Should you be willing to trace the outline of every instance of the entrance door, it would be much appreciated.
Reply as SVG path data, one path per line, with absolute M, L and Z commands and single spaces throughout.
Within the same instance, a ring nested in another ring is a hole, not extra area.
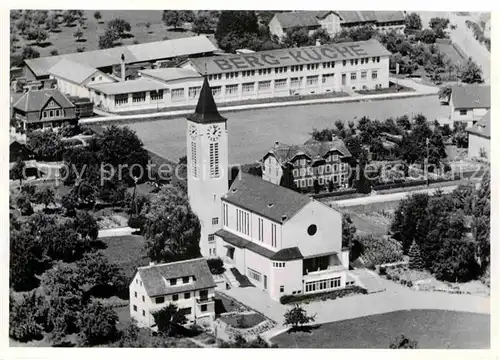
M 342 74 L 342 84 L 343 86 L 346 85 L 346 74 Z
M 264 275 L 264 289 L 267 290 L 267 277 L 268 276 Z

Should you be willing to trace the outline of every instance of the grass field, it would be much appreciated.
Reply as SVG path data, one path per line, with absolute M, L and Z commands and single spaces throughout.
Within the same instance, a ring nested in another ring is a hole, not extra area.
M 436 45 L 440 52 L 444 53 L 451 61 L 453 65 L 454 64 L 460 66 L 465 63 L 467 59 L 463 57 L 461 53 L 451 44 L 448 44 L 436 43 Z
M 233 327 L 242 329 L 251 328 L 257 325 L 266 320 L 267 319 L 263 316 L 257 313 L 252 313 L 254 314 L 248 314 L 238 316 L 222 317 L 221 320 L 230 325 Z M 244 319 L 241 327 L 239 323 L 240 316 Z
M 132 36 L 121 40 L 121 45 L 131 45 L 135 41 L 142 43 L 162 40 L 165 36 L 170 39 L 192 36 L 193 33 L 186 31 L 168 31 L 162 21 L 162 10 L 100 10 L 102 18 L 99 24 L 93 17 L 95 10 L 85 10 L 84 13 L 86 18 L 83 41 L 77 42 L 73 35 L 77 27 L 66 27 L 61 24 L 60 28 L 61 32 L 55 33 L 49 33 L 50 37 L 47 41 L 50 45 L 42 47 L 34 45 L 32 41 L 27 41 L 18 36 L 21 40 L 16 44 L 22 48 L 24 45 L 31 45 L 40 52 L 40 57 L 50 56 L 50 51 L 56 49 L 61 54 L 77 52 L 77 47 L 85 47 L 85 51 L 95 50 L 98 49 L 98 40 L 100 35 L 105 32 L 107 22 L 115 18 L 120 18 L 125 20 L 130 23 Z M 151 24 L 148 32 L 144 25 L 147 21 Z M 20 53 L 20 48 L 16 53 Z
M 489 315 L 436 310 L 410 310 L 408 311 L 400 311 L 336 322 L 322 325 L 308 332 L 285 333 L 271 339 L 281 348 L 389 348 L 390 343 L 398 336 L 403 334 L 411 340 L 417 341 L 419 349 L 444 349 L 448 348 L 463 349 L 486 349 L 490 347 L 490 319 Z
M 148 265 L 149 261 L 147 255 L 145 247 L 145 241 L 143 237 L 138 235 L 128 235 L 124 236 L 120 236 L 103 238 L 98 239 L 102 241 L 105 247 L 103 251 L 109 261 L 119 266 L 123 273 L 127 278 L 131 279 L 137 267 Z

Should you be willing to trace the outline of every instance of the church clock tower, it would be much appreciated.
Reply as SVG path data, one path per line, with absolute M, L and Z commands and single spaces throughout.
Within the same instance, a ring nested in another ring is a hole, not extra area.
M 187 117 L 187 137 L 188 196 L 191 207 L 200 220 L 201 226 L 201 233 L 200 244 L 201 254 L 205 257 L 216 257 L 214 233 L 222 227 L 221 210 L 221 197 L 227 193 L 228 189 L 228 142 L 227 119 L 220 115 L 217 109 L 207 77 L 205 75 L 195 112 Z

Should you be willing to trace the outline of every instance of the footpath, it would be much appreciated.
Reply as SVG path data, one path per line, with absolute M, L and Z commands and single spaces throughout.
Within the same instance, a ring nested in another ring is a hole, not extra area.
M 408 98 L 434 95 L 439 92 L 439 88 L 420 84 L 410 79 L 398 79 L 390 78 L 391 82 L 408 87 L 412 88 L 416 91 L 408 91 L 396 93 L 387 93 L 363 95 L 353 92 L 348 97 L 328 98 L 277 102 L 253 104 L 248 104 L 232 106 L 223 106 L 218 108 L 219 112 L 231 112 L 258 109 L 292 106 L 319 104 L 361 102 Z M 187 115 L 191 113 L 193 109 L 185 109 L 161 112 L 130 115 L 111 114 L 101 110 L 95 109 L 94 112 L 103 117 L 80 119 L 80 124 L 94 124 L 111 122 L 116 121 L 134 121 L 149 120 L 157 118 L 162 118 L 162 119 L 179 117 Z

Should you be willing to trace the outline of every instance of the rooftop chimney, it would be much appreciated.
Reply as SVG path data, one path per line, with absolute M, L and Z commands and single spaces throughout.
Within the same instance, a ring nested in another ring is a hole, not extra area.
M 319 39 L 316 39 L 316 46 L 321 46 L 321 43 Z
M 121 56 L 121 80 L 124 81 L 126 80 L 125 69 L 125 57 L 123 53 Z

